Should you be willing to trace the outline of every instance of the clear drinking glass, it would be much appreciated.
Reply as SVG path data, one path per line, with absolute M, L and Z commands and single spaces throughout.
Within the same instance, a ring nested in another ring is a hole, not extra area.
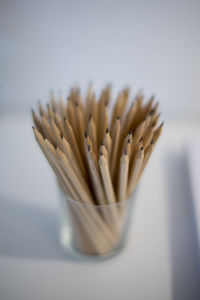
M 121 202 L 107 205 L 96 205 L 84 204 L 74 200 L 65 194 L 60 190 L 60 222 L 61 220 L 60 229 L 60 240 L 62 247 L 67 251 L 80 256 L 82 254 L 92 257 L 106 258 L 114 255 L 122 248 L 125 243 L 132 212 L 132 208 L 133 200 L 135 195 L 133 195 L 129 198 Z

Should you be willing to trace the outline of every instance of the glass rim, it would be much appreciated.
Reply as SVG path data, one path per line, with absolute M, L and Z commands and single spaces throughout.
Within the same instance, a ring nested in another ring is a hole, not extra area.
M 66 194 L 61 190 L 62 193 L 67 200 L 68 202 L 68 200 L 72 203 L 79 206 L 83 206 L 97 209 L 100 208 L 116 207 L 124 205 L 128 202 L 134 199 L 137 189 L 137 187 L 131 196 L 127 198 L 122 201 L 118 202 L 105 204 L 95 205 L 93 204 L 80 202 L 72 198 L 68 195 Z

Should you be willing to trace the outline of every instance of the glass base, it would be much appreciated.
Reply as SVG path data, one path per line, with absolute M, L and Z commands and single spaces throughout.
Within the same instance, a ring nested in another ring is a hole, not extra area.
M 105 207 L 85 206 L 73 200 L 67 198 L 67 196 L 61 192 L 60 197 L 60 228 L 59 237 L 62 251 L 77 260 L 85 260 L 100 261 L 109 259 L 120 253 L 126 244 L 127 234 L 131 217 L 132 205 L 134 201 L 131 199 L 125 200 L 124 204 L 117 204 L 119 209 L 123 208 L 125 209 L 119 210 L 121 218 L 124 222 L 117 223 L 113 218 L 113 214 L 110 213 L 117 207 Z M 112 230 L 108 234 L 112 234 L 117 237 L 111 242 L 108 237 L 105 241 L 104 233 L 105 235 L 104 228 Z M 104 216 L 102 219 L 101 213 L 106 213 L 108 209 L 110 219 L 104 220 Z M 89 226 L 86 227 L 85 223 L 91 218 Z M 118 229 L 112 224 L 121 224 Z M 96 226 L 95 231 L 91 225 Z M 98 222 L 95 221 L 97 217 Z
M 120 253 L 123 249 L 125 247 L 126 241 L 120 242 L 120 246 L 119 244 L 116 248 L 112 249 L 112 251 L 102 255 L 95 254 L 91 254 L 93 255 L 84 252 L 75 247 L 75 245 L 73 243 L 71 236 L 71 232 L 70 228 L 66 226 L 66 227 L 61 226 L 60 231 L 60 243 L 62 250 L 64 253 L 69 255 L 75 259 L 80 260 L 95 261 L 99 261 L 106 260 L 112 258 Z

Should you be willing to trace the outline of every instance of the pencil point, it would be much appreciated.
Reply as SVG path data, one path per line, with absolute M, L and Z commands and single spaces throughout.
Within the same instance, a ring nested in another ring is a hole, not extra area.
M 109 129 L 107 128 L 105 133 L 107 134 L 109 131 Z
M 153 139 L 151 142 L 151 145 L 155 144 L 154 143 Z
M 104 146 L 104 144 L 105 143 L 101 142 L 101 146 Z
M 124 155 L 127 155 L 127 152 L 125 148 L 124 151 Z
M 116 119 L 119 120 L 120 120 L 120 117 L 118 115 Z
M 142 136 L 139 141 L 140 142 L 142 142 L 143 138 Z
M 130 130 L 129 133 L 129 135 L 132 135 L 132 130 Z
M 152 125 L 153 128 L 156 124 L 155 121 Z
M 64 117 L 64 121 L 66 121 L 66 117 Z
M 36 127 L 32 126 L 32 129 L 35 130 L 35 128 Z
M 144 147 L 142 147 L 141 146 L 140 151 L 143 151 L 144 149 Z
M 155 109 L 151 109 L 149 113 L 149 116 L 153 115 L 155 111 Z
M 153 101 L 155 99 L 155 95 L 152 95 L 150 99 L 150 101 Z
M 57 150 L 57 145 L 54 145 L 55 150 Z
M 164 121 L 163 121 L 160 126 L 161 127 L 163 127 L 164 123 Z
M 90 145 L 88 145 L 88 151 L 90 151 Z
M 88 135 L 86 131 L 85 132 L 85 137 L 86 139 Z
M 92 114 L 90 112 L 89 116 L 89 120 L 90 122 L 92 118 Z
M 100 152 L 100 156 L 103 156 L 103 154 L 101 150 Z
M 60 135 L 61 139 L 63 139 L 63 134 L 61 132 Z
M 128 139 L 128 143 L 130 144 L 130 139 Z

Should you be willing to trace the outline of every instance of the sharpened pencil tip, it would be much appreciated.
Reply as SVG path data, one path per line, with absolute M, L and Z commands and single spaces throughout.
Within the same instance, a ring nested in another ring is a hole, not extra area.
M 100 156 L 103 156 L 103 154 L 101 150 L 100 152 Z
M 152 127 L 155 127 L 156 123 L 154 122 L 152 125 Z
M 120 120 L 120 117 L 118 115 L 116 119 L 119 120 Z
M 155 109 L 151 109 L 149 113 L 149 116 L 153 115 L 155 111 Z
M 66 121 L 66 117 L 64 117 L 64 121 Z
M 127 155 L 127 152 L 125 148 L 124 151 L 124 155 Z
M 151 142 L 151 145 L 155 144 L 154 143 L 153 139 Z
M 142 142 L 143 138 L 142 136 L 139 141 L 140 142 Z
M 107 134 L 109 131 L 109 129 L 107 128 L 105 133 Z
M 128 139 L 128 143 L 130 144 L 130 139 Z
M 101 146 L 104 146 L 104 144 L 105 143 L 101 142 Z
M 88 134 L 87 135 L 87 131 L 85 131 L 85 138 L 87 138 Z
M 90 145 L 88 145 L 88 151 L 90 151 Z
M 142 147 L 141 146 L 140 151 L 143 151 L 144 149 L 144 147 Z
M 161 127 L 163 127 L 164 123 L 164 121 L 163 121 L 160 126 Z
M 89 120 L 90 122 L 92 118 L 92 114 L 90 112 L 89 116 Z
M 35 130 L 35 128 L 36 127 L 32 126 L 32 129 Z
M 57 145 L 54 145 L 55 150 L 57 150 Z
M 132 130 L 130 130 L 129 133 L 129 135 L 132 135 Z
M 152 95 L 150 99 L 150 101 L 153 101 L 155 99 L 155 95 Z
M 61 132 L 60 135 L 61 139 L 63 139 L 63 134 Z

